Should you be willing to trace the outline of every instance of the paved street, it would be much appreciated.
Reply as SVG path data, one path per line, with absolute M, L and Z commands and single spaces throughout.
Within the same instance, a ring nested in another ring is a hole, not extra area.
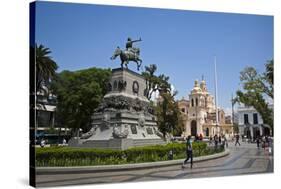
M 178 165 L 165 167 L 136 170 L 110 172 L 86 173 L 76 173 L 48 175 L 38 175 L 36 181 L 38 187 L 51 186 L 73 185 L 90 184 L 110 183 L 115 182 L 123 182 L 146 181 L 166 179 L 174 179 L 195 178 L 225 176 L 246 174 L 273 173 L 273 157 L 268 155 L 268 152 L 261 149 L 257 149 L 255 144 L 251 144 L 241 143 L 241 146 L 236 147 L 232 144 L 229 145 L 230 155 L 218 159 L 195 163 L 192 170 L 188 167 L 182 170 L 181 165 Z

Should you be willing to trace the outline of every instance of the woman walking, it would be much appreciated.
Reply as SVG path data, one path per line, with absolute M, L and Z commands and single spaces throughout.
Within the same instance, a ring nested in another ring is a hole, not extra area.
M 190 168 L 192 168 L 193 164 L 193 156 L 192 145 L 191 138 L 190 134 L 187 138 L 186 145 L 186 156 L 187 156 L 183 163 L 182 168 L 184 168 L 184 166 L 190 158 Z

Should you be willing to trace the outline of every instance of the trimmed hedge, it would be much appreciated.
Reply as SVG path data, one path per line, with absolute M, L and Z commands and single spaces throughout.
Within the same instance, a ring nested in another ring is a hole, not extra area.
M 137 147 L 125 150 L 115 150 L 103 149 L 83 148 L 59 147 L 40 148 L 36 148 L 36 166 L 44 167 L 61 166 L 78 166 L 101 165 L 120 164 L 162 161 L 169 159 L 169 153 L 172 149 L 173 153 L 173 159 L 178 159 L 185 158 L 186 154 L 186 145 L 181 143 L 172 143 L 165 145 L 159 145 L 153 146 Z M 207 148 L 207 144 L 203 142 L 193 142 L 193 151 L 194 157 L 212 154 L 220 151 L 223 149 L 215 149 Z

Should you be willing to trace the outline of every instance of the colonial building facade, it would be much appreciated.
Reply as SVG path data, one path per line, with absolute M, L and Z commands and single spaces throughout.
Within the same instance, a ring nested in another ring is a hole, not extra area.
M 218 109 L 218 123 L 216 123 L 216 109 L 214 101 L 214 97 L 208 92 L 205 79 L 200 82 L 200 83 L 196 80 L 193 88 L 188 96 L 188 99 L 182 99 L 178 101 L 178 105 L 180 110 L 181 110 L 185 127 L 185 130 L 183 134 L 185 137 L 189 135 L 193 136 L 200 135 L 200 134 L 207 137 L 212 136 L 216 134 L 222 135 L 226 135 L 228 136 L 233 135 L 233 124 L 225 121 L 225 114 L 223 109 Z
M 242 105 L 238 108 L 237 112 L 238 112 L 238 120 L 239 131 L 240 135 L 245 136 L 255 141 L 256 137 L 266 135 L 268 136 L 272 134 L 271 132 L 272 132 L 269 126 L 265 124 L 264 123 L 262 118 L 260 114 L 252 107 Z M 269 107 L 273 109 L 273 106 L 272 105 Z

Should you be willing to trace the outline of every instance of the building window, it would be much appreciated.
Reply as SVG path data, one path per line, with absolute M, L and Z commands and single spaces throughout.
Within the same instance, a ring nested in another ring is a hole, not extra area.
M 253 122 L 254 124 L 258 124 L 258 115 L 259 114 L 255 113 L 253 115 Z
M 192 98 L 191 102 L 191 106 L 194 107 L 194 100 Z
M 198 106 L 198 98 L 196 98 L 196 106 Z
M 244 124 L 249 124 L 248 114 L 244 114 Z
M 206 99 L 202 98 L 202 105 L 200 105 L 205 107 L 205 100 Z
M 185 112 L 185 108 L 182 108 L 181 110 L 184 114 Z

